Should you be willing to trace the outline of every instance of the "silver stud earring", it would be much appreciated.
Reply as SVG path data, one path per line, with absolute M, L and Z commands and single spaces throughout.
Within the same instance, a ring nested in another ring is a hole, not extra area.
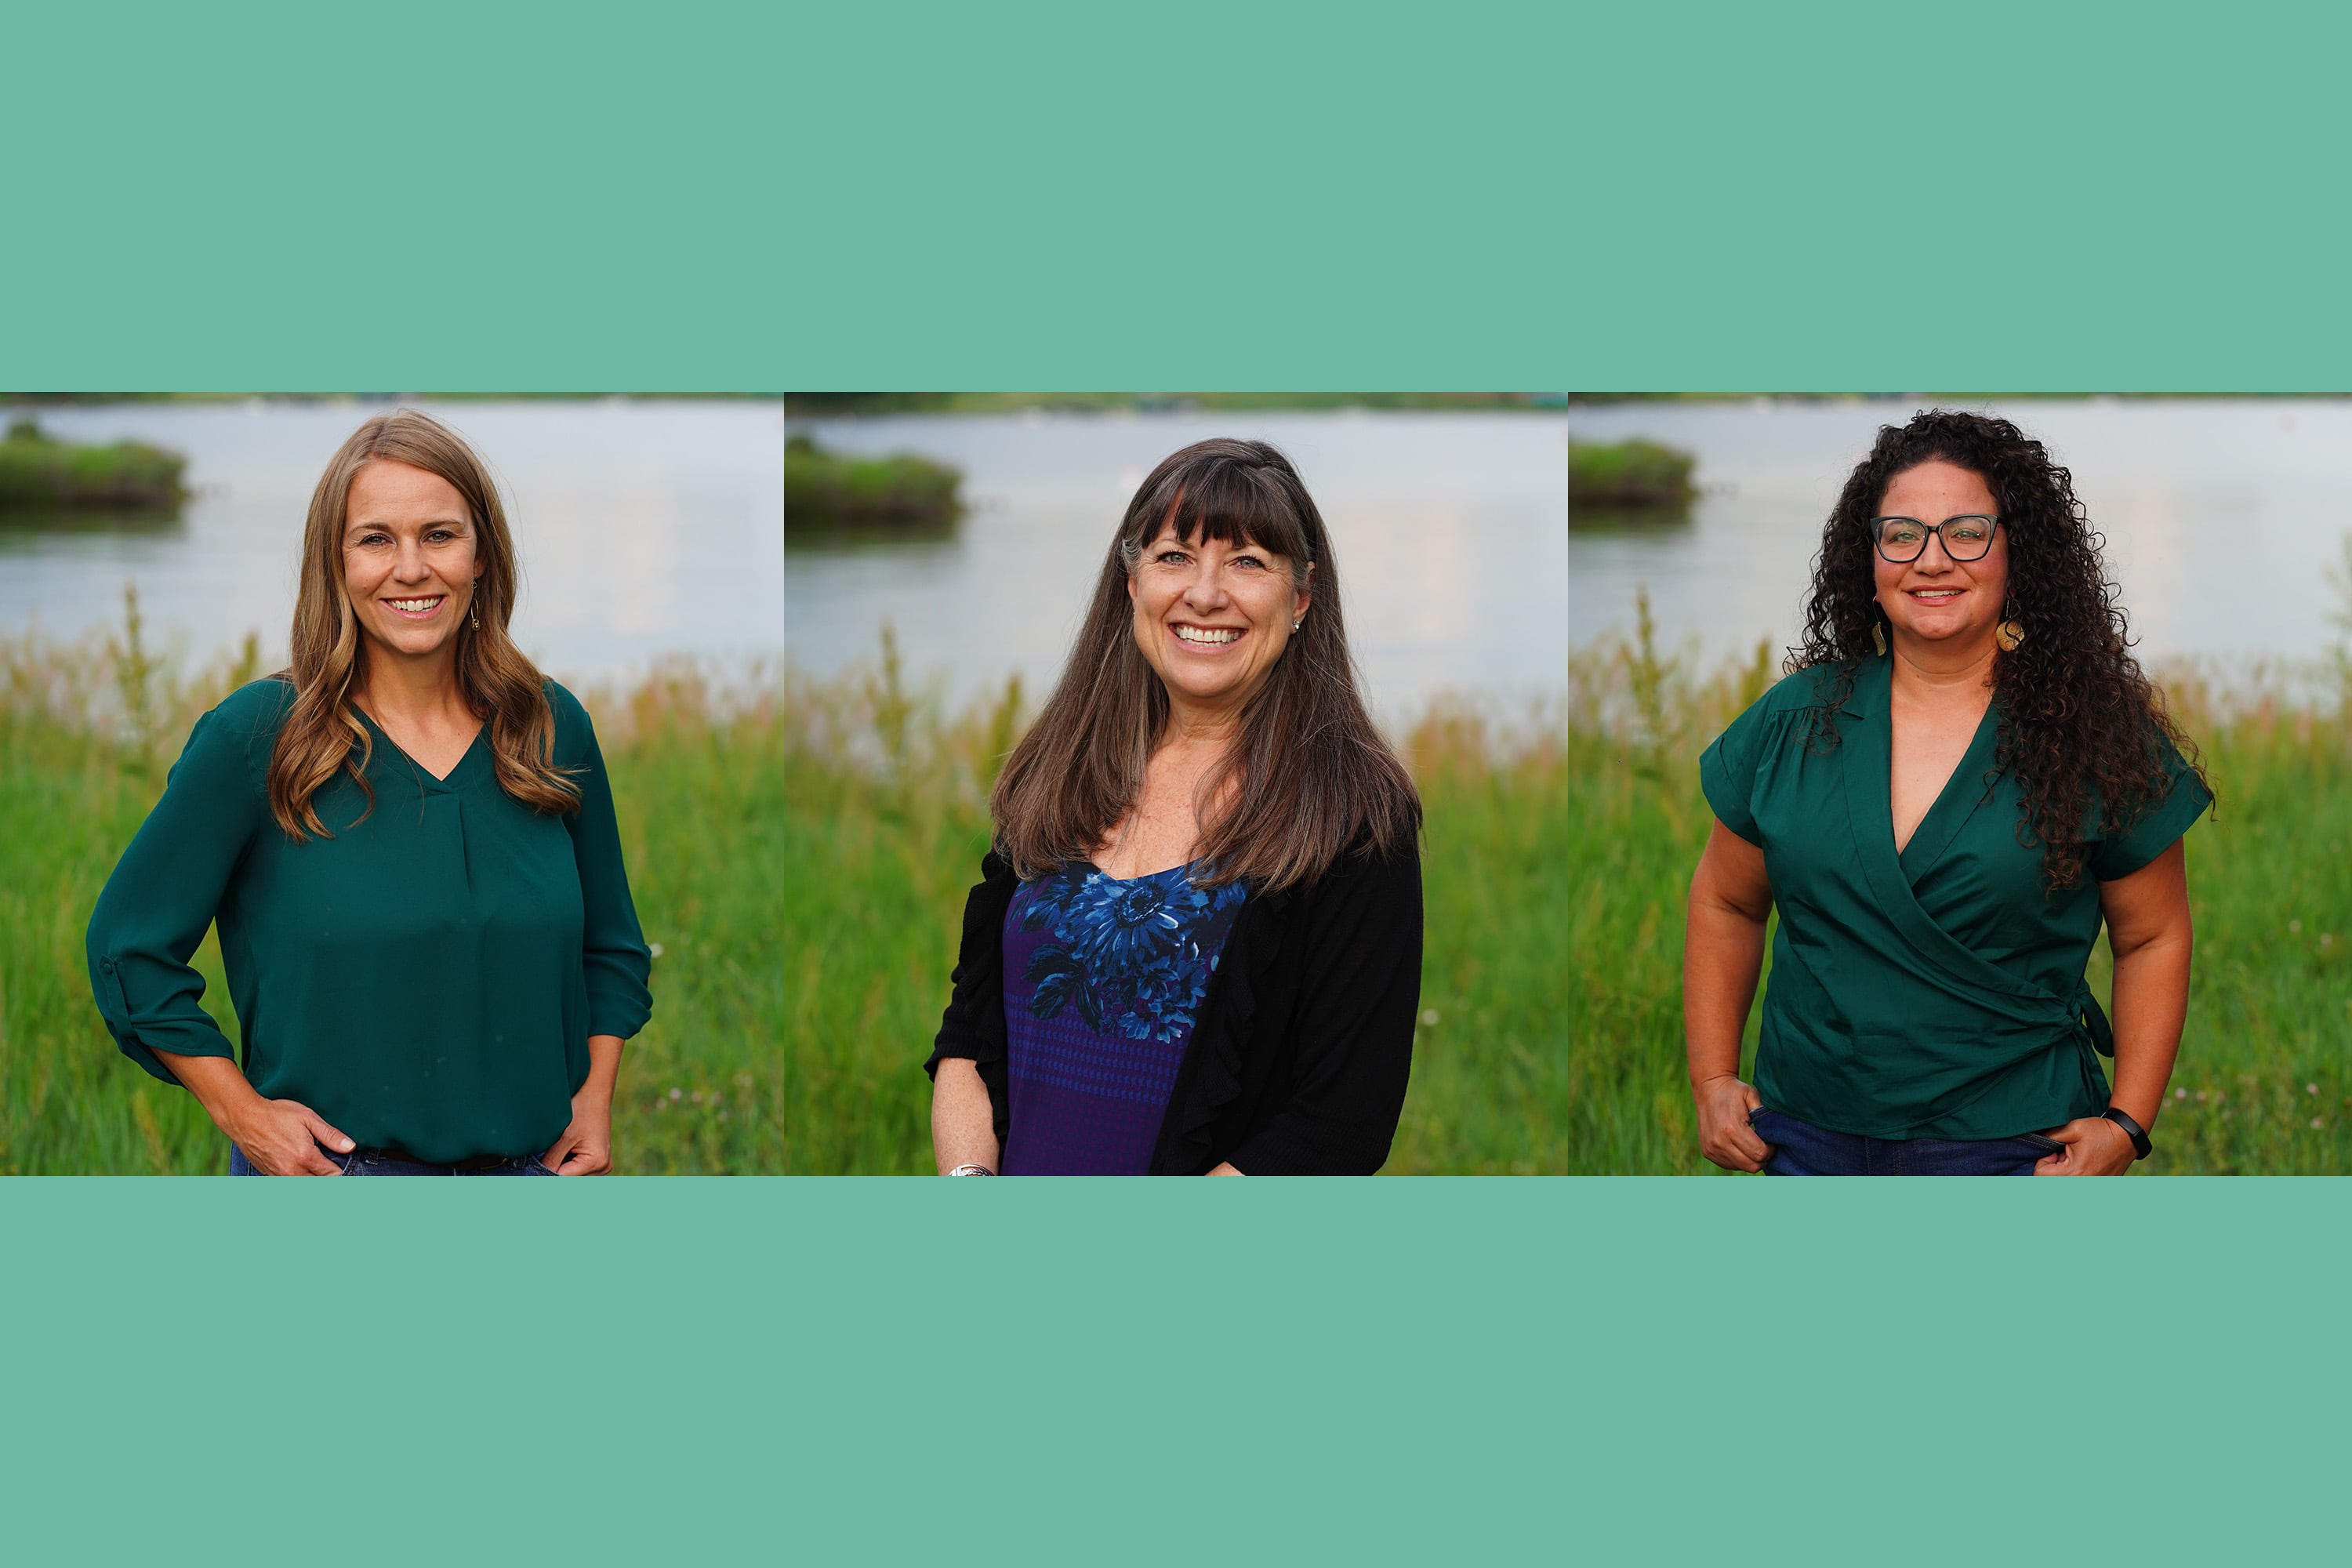
M 1303 623 L 1303 618 L 1298 620 L 1294 620 L 1292 630 L 1295 634 L 1298 630 Z

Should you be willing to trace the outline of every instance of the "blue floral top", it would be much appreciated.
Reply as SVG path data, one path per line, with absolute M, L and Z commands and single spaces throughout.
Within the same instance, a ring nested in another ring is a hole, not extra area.
M 1008 906 L 1003 935 L 1010 1124 L 1001 1166 L 1006 1173 L 1141 1174 L 1148 1171 L 1165 1112 L 1218 957 L 1246 893 L 1239 881 L 1213 889 L 1195 887 L 1185 866 L 1128 880 L 1110 878 L 1090 865 L 1076 861 L 1022 885 Z

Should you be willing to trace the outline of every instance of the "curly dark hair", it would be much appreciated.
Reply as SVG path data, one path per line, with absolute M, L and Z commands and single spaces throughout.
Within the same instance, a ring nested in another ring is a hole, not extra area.
M 1979 474 L 1996 499 L 2008 544 L 2008 617 L 2021 624 L 2024 640 L 1995 659 L 1993 684 L 2001 712 L 1995 770 L 2013 770 L 2024 799 L 2018 842 L 2042 847 L 2045 890 L 2052 894 L 2080 882 L 2087 847 L 2079 835 L 2095 799 L 2102 835 L 2125 830 L 2167 795 L 2170 784 L 2161 742 L 2177 746 L 2202 783 L 2204 773 L 2132 652 L 2127 619 L 2102 563 L 2103 537 L 2090 527 L 2068 471 L 2010 420 L 1940 408 L 1921 413 L 1906 425 L 1883 426 L 1870 453 L 1852 472 L 1825 525 L 1810 589 L 1801 646 L 1790 649 L 1787 670 L 1826 668 L 1825 702 L 1812 716 L 1811 742 L 1823 750 L 1838 743 L 1833 714 L 1850 694 L 1861 660 L 1876 653 L 1871 634 L 1886 621 L 1875 600 L 1872 524 L 1888 486 L 1901 472 L 1937 459 Z

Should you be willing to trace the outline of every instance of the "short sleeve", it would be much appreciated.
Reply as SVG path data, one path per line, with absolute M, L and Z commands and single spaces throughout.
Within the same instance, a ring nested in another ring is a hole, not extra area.
M 1702 790 L 1714 815 L 1731 831 L 1751 844 L 1761 846 L 1761 833 L 1754 814 L 1753 796 L 1759 749 L 1769 725 L 1766 711 L 1769 693 L 1745 710 L 1701 755 L 1699 771 Z
M 2159 737 L 2158 742 L 2169 781 L 2167 794 L 2125 832 L 2103 837 L 2094 846 L 2086 862 L 2094 878 L 2100 881 L 2114 881 L 2147 867 L 2169 848 L 2212 803 L 2213 795 L 2168 738 Z

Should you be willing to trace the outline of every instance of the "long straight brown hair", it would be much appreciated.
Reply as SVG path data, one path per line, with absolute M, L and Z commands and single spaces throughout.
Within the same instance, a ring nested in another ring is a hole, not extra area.
M 1137 644 L 1129 584 L 1147 545 L 1170 523 L 1186 544 L 1204 538 L 1281 556 L 1297 591 L 1312 586 L 1311 608 L 1241 716 L 1234 744 L 1202 783 L 1194 805 L 1204 834 L 1194 853 L 1203 886 L 1244 879 L 1266 890 L 1315 882 L 1351 845 L 1384 854 L 1411 840 L 1420 828 L 1420 803 L 1408 772 L 1374 728 L 1361 700 L 1343 626 L 1339 574 L 1321 516 L 1291 463 L 1271 445 L 1212 438 L 1166 458 L 1135 492 L 1107 555 L 1088 612 L 1052 697 L 1009 759 L 990 798 L 997 850 L 1024 879 L 1091 857 L 1133 806 L 1171 713 L 1166 689 Z
M 467 703 L 488 726 L 497 779 L 506 794 L 543 813 L 564 813 L 577 808 L 580 790 L 553 764 L 554 724 L 541 674 L 510 640 L 507 630 L 517 594 L 517 563 L 500 498 L 485 465 L 461 437 L 424 413 L 404 408 L 366 420 L 337 450 L 314 489 L 306 521 L 289 668 L 281 676 L 294 687 L 294 700 L 276 742 L 267 781 L 273 816 L 290 837 L 331 837 L 314 808 L 314 795 L 340 772 L 349 773 L 373 805 L 364 771 L 373 754 L 372 736 L 358 714 L 353 694 L 363 675 L 364 640 L 345 583 L 342 543 L 350 489 L 357 474 L 372 461 L 396 461 L 433 473 L 456 488 L 467 504 L 483 571 L 475 583 L 469 613 L 456 631 L 456 674 Z

